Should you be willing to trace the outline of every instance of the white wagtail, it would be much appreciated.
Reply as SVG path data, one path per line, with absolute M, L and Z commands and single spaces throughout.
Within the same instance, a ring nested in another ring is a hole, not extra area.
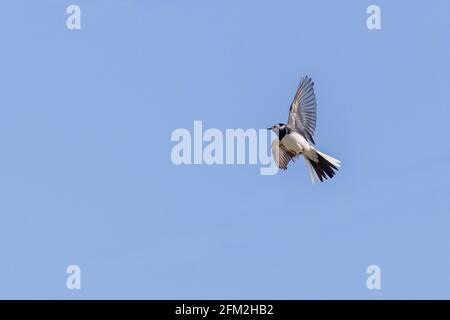
M 307 76 L 301 78 L 298 88 L 290 107 L 288 121 L 287 125 L 282 123 L 277 124 L 267 129 L 271 130 L 277 134 L 278 138 L 273 141 L 272 146 L 272 154 L 277 164 L 280 169 L 286 170 L 289 162 L 303 155 L 309 170 L 310 177 L 313 182 L 333 177 L 340 166 L 340 161 L 315 149 L 315 143 L 313 138 L 316 124 L 316 102 L 312 80 Z

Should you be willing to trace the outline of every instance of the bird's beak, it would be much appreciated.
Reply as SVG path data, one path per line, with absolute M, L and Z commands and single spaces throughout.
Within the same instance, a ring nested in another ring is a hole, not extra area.
M 267 130 L 272 130 L 272 128 L 267 128 Z

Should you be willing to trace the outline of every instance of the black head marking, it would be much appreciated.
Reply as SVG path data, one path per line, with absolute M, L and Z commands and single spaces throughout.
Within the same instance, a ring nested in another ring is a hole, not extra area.
M 282 139 L 288 132 L 287 128 L 285 125 L 284 127 L 279 129 L 279 135 L 278 133 L 279 139 L 279 140 L 283 140 Z

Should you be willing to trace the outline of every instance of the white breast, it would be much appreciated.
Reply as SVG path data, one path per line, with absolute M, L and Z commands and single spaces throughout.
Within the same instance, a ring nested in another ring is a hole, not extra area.
M 296 153 L 301 153 L 309 151 L 311 147 L 308 141 L 300 134 L 296 132 L 293 132 L 289 134 L 285 136 L 284 136 L 281 142 L 286 148 Z

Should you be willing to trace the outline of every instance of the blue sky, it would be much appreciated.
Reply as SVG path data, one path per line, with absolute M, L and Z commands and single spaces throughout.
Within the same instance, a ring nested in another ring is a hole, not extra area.
M 41 298 L 208 299 L 403 298 L 450 298 L 449 170 L 450 152 L 448 145 L 450 108 L 447 95 L 450 82 L 450 2 L 442 0 L 430 1 L 269 1 L 55 0 L 33 1 L 14 0 L 1 3 L 0 30 L 2 44 L 0 52 L 0 298 Z M 176 166 L 170 161 L 171 133 L 175 128 L 192 128 L 194 120 L 202 120 L 205 128 L 265 128 L 277 122 L 284 122 L 300 76 L 307 74 L 314 78 L 318 108 L 316 146 L 341 160 L 344 166 L 332 181 L 311 185 L 303 160 L 295 163 L 286 171 L 274 176 L 261 176 L 256 165 L 206 166 Z M 66 266 L 78 264 L 82 271 L 82 290 L 66 290 Z M 82 30 L 66 29 L 66 7 L 74 3 L 81 7 Z M 366 289 L 366 268 L 375 263 L 382 271 L 382 290 Z M 368 31 L 366 8 L 372 3 L 381 7 L 382 30 Z

